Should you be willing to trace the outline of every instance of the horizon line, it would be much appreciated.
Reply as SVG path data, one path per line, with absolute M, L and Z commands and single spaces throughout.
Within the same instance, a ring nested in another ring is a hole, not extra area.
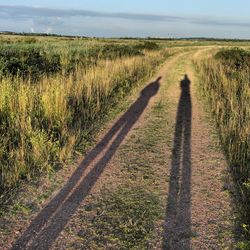
M 193 39 L 194 40 L 222 40 L 231 40 L 246 41 L 250 41 L 250 38 L 224 38 L 214 37 L 208 36 L 210 37 L 202 36 L 188 36 L 172 37 L 142 36 L 113 36 L 115 37 L 107 36 L 94 36 L 74 35 L 60 34 L 56 33 L 36 32 L 18 32 L 14 31 L 0 30 L 0 35 L 14 35 L 27 36 L 25 35 L 34 36 L 52 36 L 65 37 L 93 39 L 136 39 L 151 40 L 149 39 L 155 40 L 159 39 L 160 40 L 185 40 L 185 39 L 189 40 Z

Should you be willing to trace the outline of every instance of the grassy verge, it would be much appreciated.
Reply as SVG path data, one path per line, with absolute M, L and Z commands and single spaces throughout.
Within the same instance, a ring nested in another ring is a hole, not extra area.
M 249 222 L 250 215 L 250 190 L 249 186 L 250 180 L 250 147 L 249 143 L 250 139 L 249 134 L 250 115 L 248 105 L 250 102 L 249 87 L 249 53 L 239 49 L 222 50 L 216 54 L 215 58 L 205 60 L 200 62 L 196 65 L 201 77 L 200 83 L 202 81 L 201 91 L 211 108 L 218 130 L 223 149 L 231 167 L 238 190 L 238 197 L 235 198 L 240 202 L 238 208 L 241 215 L 242 230 L 248 240 L 250 237 L 249 229 L 250 221 Z M 249 247 L 249 242 L 239 244 L 239 248 L 244 249 Z

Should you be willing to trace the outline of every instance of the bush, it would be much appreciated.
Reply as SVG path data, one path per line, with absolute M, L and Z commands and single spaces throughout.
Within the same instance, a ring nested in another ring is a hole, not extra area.
M 25 78 L 29 76 L 34 81 L 39 79 L 42 74 L 46 74 L 49 75 L 57 72 L 61 69 L 60 60 L 60 56 L 56 54 L 47 55 L 44 50 L 36 48 L 30 48 L 30 47 L 22 49 L 18 49 L 18 47 L 10 47 L 2 49 L 0 53 L 1 71 L 4 76 L 10 75 L 12 76 L 16 76 L 18 75 Z
M 136 48 L 140 50 L 156 50 L 160 48 L 158 44 L 154 42 L 149 41 L 145 41 L 142 43 L 138 43 L 140 44 L 135 45 L 135 49 Z
M 219 60 L 225 65 L 230 66 L 228 67 L 233 67 L 237 69 L 245 68 L 246 67 L 250 67 L 250 52 L 243 49 L 237 48 L 233 48 L 231 49 L 225 49 L 220 51 L 215 55 L 215 59 Z

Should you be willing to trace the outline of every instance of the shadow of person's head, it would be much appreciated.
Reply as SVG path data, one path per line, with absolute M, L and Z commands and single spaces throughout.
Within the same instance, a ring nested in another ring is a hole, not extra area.
M 157 94 L 158 91 L 160 87 L 160 81 L 162 78 L 161 76 L 159 77 L 153 82 L 147 85 L 141 92 L 141 97 L 148 98 L 148 99 Z
M 180 85 L 180 86 L 183 92 L 184 91 L 189 91 L 190 89 L 191 80 L 189 78 L 187 74 L 185 74 L 183 80 L 181 80 Z

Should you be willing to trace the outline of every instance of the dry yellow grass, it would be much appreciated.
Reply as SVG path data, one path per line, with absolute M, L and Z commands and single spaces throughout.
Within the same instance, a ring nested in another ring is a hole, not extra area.
M 123 97 L 141 80 L 150 77 L 153 71 L 170 53 L 166 50 L 154 52 L 145 52 L 145 56 L 134 57 L 109 60 L 100 60 L 96 66 L 92 66 L 87 70 L 79 65 L 76 70 L 69 74 L 57 74 L 53 76 L 44 76 L 35 84 L 28 79 L 24 80 L 18 77 L 6 77 L 2 78 L 0 86 L 0 112 L 2 123 L 0 130 L 2 136 L 0 150 L 1 180 L 1 187 L 8 187 L 13 185 L 21 178 L 30 179 L 34 174 L 49 171 L 57 164 L 61 164 L 71 156 L 74 150 L 74 146 L 82 140 L 84 135 L 92 125 L 93 121 L 98 120 L 110 107 L 116 103 Z
M 250 142 L 250 74 L 249 67 L 245 67 L 240 69 L 236 69 L 229 65 L 221 63 L 220 60 L 216 60 L 211 58 L 204 61 L 201 61 L 196 65 L 201 75 L 201 86 L 204 96 L 206 96 L 209 102 L 215 118 L 223 148 L 227 157 L 228 161 L 232 168 L 238 189 L 239 206 L 242 217 L 242 224 L 248 238 L 250 234 L 249 226 L 250 222 Z

